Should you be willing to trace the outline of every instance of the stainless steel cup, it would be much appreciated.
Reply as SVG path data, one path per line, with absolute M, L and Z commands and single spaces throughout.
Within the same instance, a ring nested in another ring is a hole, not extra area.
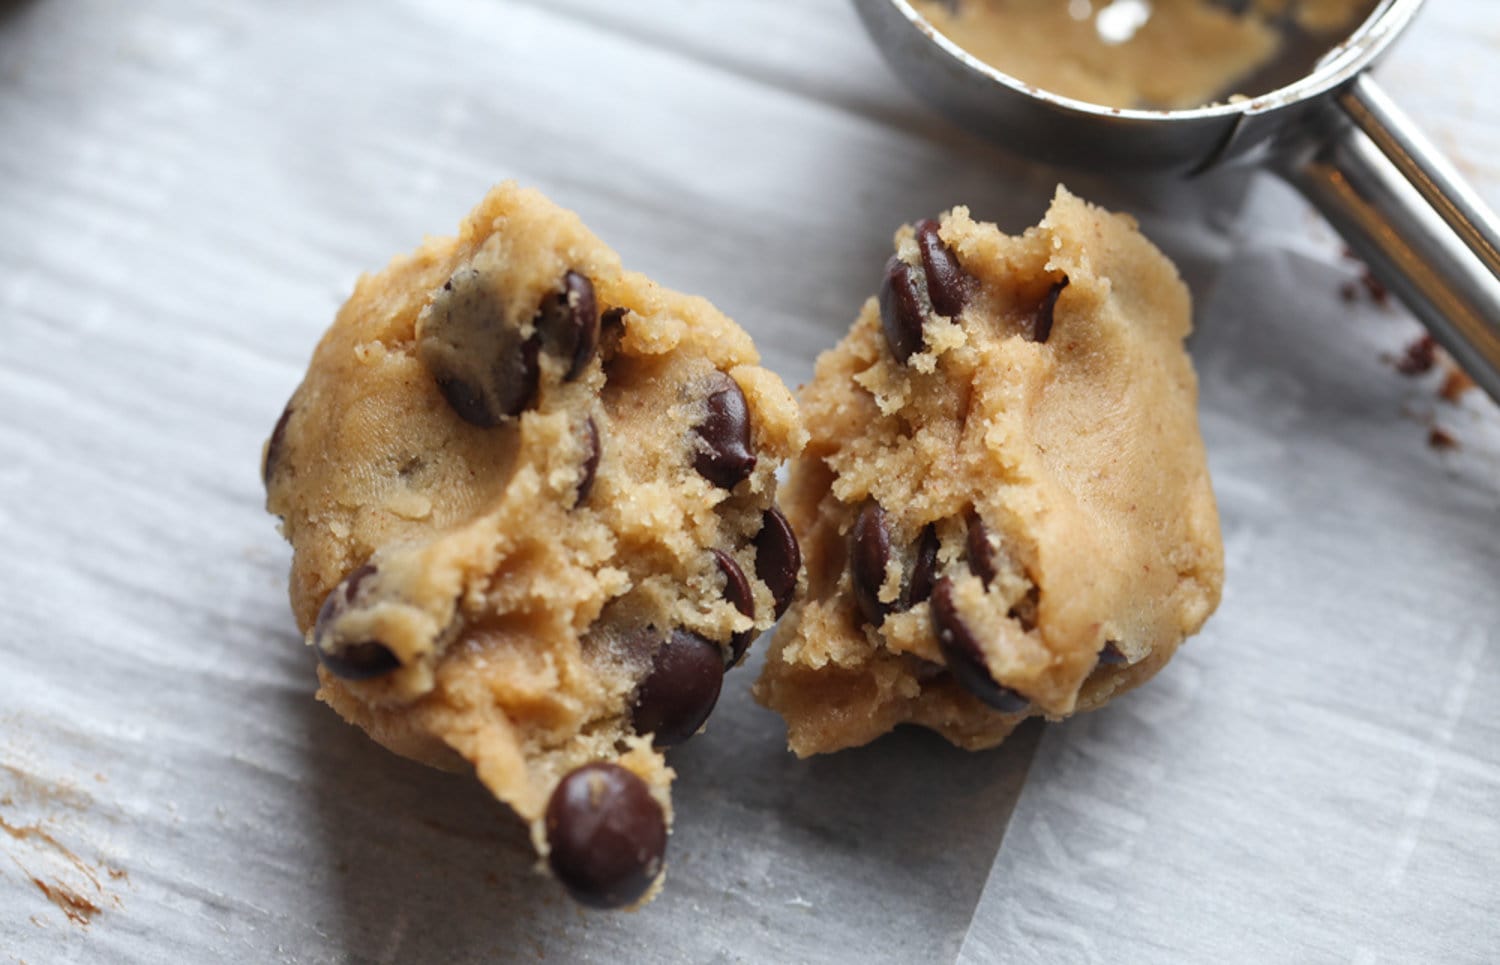
M 1435 338 L 1492 398 L 1500 402 L 1500 238 L 1495 215 L 1369 77 L 1368 70 L 1410 23 L 1425 0 L 1381 0 L 1358 28 L 1324 55 L 1308 73 L 1264 95 L 1204 107 L 1172 111 L 1110 108 L 1060 96 L 1024 83 L 975 58 L 935 30 L 907 0 L 853 0 L 868 32 L 896 73 L 920 95 L 964 127 L 986 135 L 1021 154 L 1057 165 L 1099 172 L 1165 172 L 1191 176 L 1217 165 L 1235 162 L 1261 164 L 1278 173 L 1314 204 L 1382 281 L 1425 323 Z

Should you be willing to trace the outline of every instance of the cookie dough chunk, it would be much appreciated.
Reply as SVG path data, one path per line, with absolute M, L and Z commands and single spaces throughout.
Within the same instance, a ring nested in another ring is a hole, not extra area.
M 648 898 L 659 878 L 670 819 L 670 771 L 659 750 L 697 733 L 715 704 L 724 673 L 786 606 L 802 578 L 798 545 L 774 501 L 776 470 L 806 441 L 795 404 L 780 379 L 761 367 L 749 336 L 705 300 L 671 292 L 632 272 L 571 213 L 508 183 L 492 191 L 464 222 L 457 238 L 435 239 L 360 282 L 323 339 L 264 451 L 268 504 L 294 549 L 290 589 L 293 612 L 319 659 L 320 698 L 393 751 L 438 766 L 472 769 L 487 788 L 529 823 L 536 848 L 558 879 L 584 904 L 615 908 Z
M 972 220 L 964 207 L 900 230 L 877 297 L 869 299 L 845 340 L 821 357 L 801 400 L 812 441 L 791 469 L 782 499 L 807 556 L 808 591 L 779 627 L 755 693 L 786 719 L 792 750 L 803 756 L 860 745 L 908 721 L 933 729 L 971 750 L 997 744 L 1027 715 L 1063 716 L 1092 707 L 1152 676 L 1216 608 L 1222 583 L 1222 545 L 1196 414 L 1196 380 L 1182 343 L 1190 328 L 1190 297 L 1174 268 L 1129 219 L 1094 208 L 1060 188 L 1042 224 L 1017 238 Z

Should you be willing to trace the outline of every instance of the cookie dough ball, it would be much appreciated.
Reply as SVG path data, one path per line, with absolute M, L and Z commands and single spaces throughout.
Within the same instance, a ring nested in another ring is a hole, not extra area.
M 528 822 L 539 854 L 580 902 L 605 908 L 647 898 L 659 877 L 671 813 L 662 747 L 691 738 L 712 711 L 726 671 L 787 604 L 801 581 L 800 552 L 774 500 L 776 470 L 806 441 L 795 404 L 780 379 L 761 367 L 748 334 L 702 299 L 671 292 L 632 272 L 571 213 L 508 183 L 492 191 L 464 222 L 457 237 L 433 240 L 360 282 L 322 341 L 264 451 L 268 504 L 293 547 L 292 611 L 319 658 L 320 698 L 394 751 L 437 766 L 472 769 L 491 792 Z
M 821 357 L 801 400 L 811 440 L 791 470 L 782 501 L 806 554 L 809 588 L 776 632 L 756 696 L 786 719 L 792 750 L 805 755 L 861 745 L 903 723 L 922 724 L 966 749 L 993 746 L 1030 714 L 1057 718 L 1092 707 L 1152 676 L 1217 607 L 1222 583 L 1222 545 L 1195 409 L 1197 384 L 1182 343 L 1190 328 L 1190 296 L 1171 263 L 1127 219 L 1090 206 L 1060 188 L 1042 224 L 1017 238 L 971 219 L 965 208 L 900 230 L 877 297 L 869 299 L 845 340 Z

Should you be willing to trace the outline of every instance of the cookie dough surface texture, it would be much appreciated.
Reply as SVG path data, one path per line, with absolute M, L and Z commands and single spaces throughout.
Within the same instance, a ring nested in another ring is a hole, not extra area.
M 646 897 L 657 881 L 670 816 L 670 769 L 658 749 L 696 733 L 714 704 L 724 671 L 788 601 L 801 579 L 798 549 L 773 502 L 776 471 L 806 440 L 794 402 L 778 378 L 760 366 L 749 336 L 704 299 L 674 293 L 631 271 L 571 213 L 509 183 L 490 192 L 452 238 L 434 239 L 359 283 L 321 343 L 263 454 L 269 505 L 294 549 L 290 589 L 294 616 L 319 655 L 320 698 L 393 751 L 437 766 L 472 769 L 487 788 L 529 823 L 537 849 L 574 895 L 588 904 L 618 907 Z
M 1027 715 L 1061 717 L 1096 705 L 1150 677 L 1217 606 L 1222 582 L 1222 545 L 1196 414 L 1196 380 L 1182 343 L 1190 328 L 1190 298 L 1174 267 L 1127 219 L 1091 206 L 1060 189 L 1042 224 L 1015 238 L 971 219 L 964 207 L 898 232 L 879 296 L 868 301 L 844 341 L 821 357 L 800 402 L 812 438 L 790 473 L 781 498 L 806 553 L 808 591 L 778 627 L 755 695 L 787 720 L 791 748 L 802 756 L 863 744 L 902 723 L 921 724 L 970 749 L 996 745 Z
M 1235 94 L 1234 86 L 1270 60 L 1282 49 L 1282 21 L 1293 20 L 1301 30 L 1321 35 L 1352 27 L 1356 15 L 1370 10 L 1370 0 L 1256 0 L 1239 11 L 1221 0 L 1153 0 L 1147 19 L 1122 33 L 1117 15 L 1125 12 L 1123 5 L 1077 3 L 1050 0 L 917 0 L 916 7 L 935 28 L 979 59 L 1020 80 L 1053 93 L 1101 105 L 1126 108 L 1192 108 Z

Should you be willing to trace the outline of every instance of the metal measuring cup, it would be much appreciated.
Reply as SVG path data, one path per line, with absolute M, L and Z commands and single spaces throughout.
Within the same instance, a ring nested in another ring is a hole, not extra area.
M 986 135 L 1021 154 L 1057 165 L 1099 172 L 1172 173 L 1189 176 L 1232 161 L 1265 165 L 1291 183 L 1325 216 L 1378 279 L 1407 304 L 1437 340 L 1493 399 L 1500 399 L 1500 239 L 1495 216 L 1450 165 L 1378 87 L 1366 71 L 1411 22 L 1425 0 L 1381 0 L 1355 30 L 1316 61 L 1311 70 L 1263 95 L 1198 108 L 1166 111 L 1106 107 L 1060 96 L 1024 83 L 975 58 L 932 27 L 907 0 L 853 0 L 865 27 L 892 68 L 912 89 L 967 129 Z

